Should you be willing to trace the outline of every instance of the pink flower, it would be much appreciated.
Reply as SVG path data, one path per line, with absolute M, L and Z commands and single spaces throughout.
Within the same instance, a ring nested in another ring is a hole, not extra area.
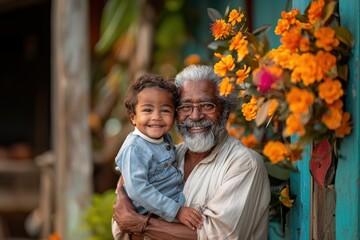
M 258 88 L 261 93 L 264 93 L 271 89 L 273 85 L 277 80 L 281 78 L 282 73 L 276 70 L 278 70 L 277 68 L 269 67 L 261 67 L 259 68 L 254 70 L 253 73 L 253 81 Z

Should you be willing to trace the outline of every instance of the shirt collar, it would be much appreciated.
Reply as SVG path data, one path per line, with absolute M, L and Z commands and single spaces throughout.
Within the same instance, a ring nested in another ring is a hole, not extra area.
M 160 144 L 164 142 L 164 138 L 162 137 L 158 139 L 151 138 L 142 133 L 135 127 L 135 131 L 134 129 L 133 134 L 140 136 L 140 137 L 149 142 L 157 144 Z

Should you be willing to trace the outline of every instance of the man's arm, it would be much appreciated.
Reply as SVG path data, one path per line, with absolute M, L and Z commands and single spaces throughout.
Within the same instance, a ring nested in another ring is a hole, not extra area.
M 171 223 L 158 219 L 152 218 L 148 219 L 147 216 L 140 215 L 136 212 L 134 207 L 123 189 L 122 185 L 118 184 L 117 188 L 118 198 L 115 203 L 113 207 L 113 217 L 122 232 L 132 233 L 136 235 L 142 235 L 147 236 L 153 239 L 178 239 L 180 240 L 197 239 L 197 232 L 189 229 L 185 225 L 178 223 Z

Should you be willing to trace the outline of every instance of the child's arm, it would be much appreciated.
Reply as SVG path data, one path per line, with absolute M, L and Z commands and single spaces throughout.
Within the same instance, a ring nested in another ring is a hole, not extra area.
M 125 183 L 127 194 L 132 200 L 150 212 L 161 217 L 167 221 L 173 221 L 176 217 L 176 215 L 180 208 L 181 204 L 160 192 L 153 184 L 149 184 L 148 173 L 149 166 L 152 159 L 151 152 L 148 152 L 146 149 L 137 147 L 134 143 L 123 149 L 122 153 L 117 156 L 117 162 L 122 172 L 123 179 Z
M 197 228 L 201 228 L 203 219 L 201 215 L 198 211 L 193 208 L 189 207 L 180 207 L 180 208 L 176 216 L 176 220 L 177 218 L 182 224 L 186 225 L 189 229 L 194 230 Z

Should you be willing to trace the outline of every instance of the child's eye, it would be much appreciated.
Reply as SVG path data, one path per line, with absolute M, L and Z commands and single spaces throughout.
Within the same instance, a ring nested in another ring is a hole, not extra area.
M 152 110 L 150 109 L 143 109 L 142 112 L 152 112 Z

